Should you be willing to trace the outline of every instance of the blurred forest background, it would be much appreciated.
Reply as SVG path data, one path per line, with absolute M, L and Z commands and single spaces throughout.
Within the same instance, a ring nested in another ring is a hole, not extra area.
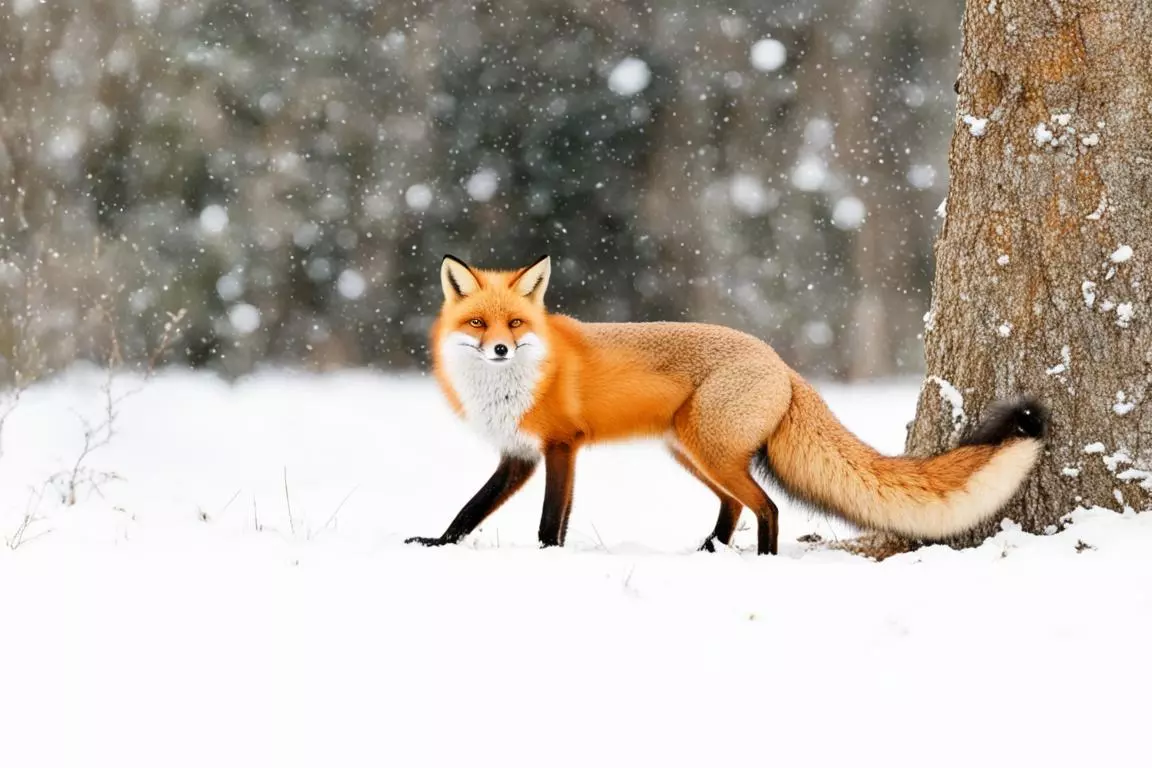
M 441 301 L 437 270 L 444 252 L 486 266 L 516 266 L 548 252 L 555 260 L 551 308 L 589 320 L 689 319 L 730 324 L 770 340 L 788 361 L 810 375 L 859 378 L 922 370 L 922 316 L 928 307 L 937 207 L 946 195 L 962 0 L 501 0 L 497 2 L 444 0 L 3 0 L 0 36 L 0 378 L 40 375 L 80 358 L 145 362 L 160 343 L 169 314 L 185 310 L 182 332 L 165 360 L 240 374 L 265 363 L 327 368 L 356 365 L 412 371 L 426 360 L 426 333 Z

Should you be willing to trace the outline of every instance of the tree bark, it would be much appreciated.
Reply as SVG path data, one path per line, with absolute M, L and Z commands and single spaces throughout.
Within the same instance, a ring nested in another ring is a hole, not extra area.
M 957 114 L 950 154 L 951 178 L 944 225 L 936 243 L 936 273 L 925 341 L 928 372 L 906 447 L 920 456 L 948 448 L 992 399 L 1028 394 L 1040 397 L 1053 412 L 1049 448 L 1026 486 L 1004 512 L 962 542 L 976 543 L 997 529 L 1003 516 L 1041 533 L 1077 508 L 1097 506 L 1120 511 L 1148 509 L 1152 482 L 1152 405 L 1147 403 L 1152 377 L 1152 269 L 1152 4 L 1145 0 L 1020 2 L 1016 0 L 969 0 L 966 7 Z

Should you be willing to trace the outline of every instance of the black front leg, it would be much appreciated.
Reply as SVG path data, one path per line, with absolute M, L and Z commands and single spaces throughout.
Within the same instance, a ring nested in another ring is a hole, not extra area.
M 566 535 L 569 515 L 571 510 L 575 456 L 575 448 L 570 444 L 552 444 L 545 448 L 546 482 L 545 495 L 539 532 L 539 541 L 544 546 L 563 546 Z
M 442 536 L 437 538 L 421 537 L 408 538 L 405 543 L 416 543 L 426 546 L 437 546 L 456 543 L 472 532 L 502 504 L 524 485 L 534 472 L 538 461 L 534 458 L 527 458 L 503 456 L 494 474 L 463 508 L 449 526 Z

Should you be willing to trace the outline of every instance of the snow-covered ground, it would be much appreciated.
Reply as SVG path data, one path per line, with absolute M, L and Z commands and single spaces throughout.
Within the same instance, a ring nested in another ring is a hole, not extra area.
M 231 386 L 204 375 L 165 373 L 122 402 L 115 438 L 82 465 L 77 505 L 66 507 L 48 478 L 73 466 L 83 441 L 78 414 L 100 420 L 100 375 L 80 371 L 25 394 L 5 427 L 0 472 L 0 534 L 15 537 L 26 512 L 34 515 L 17 549 L 0 548 L 0 764 L 7 766 L 724 765 L 1146 765 L 1150 747 L 1145 706 L 1152 683 L 1152 516 L 1087 513 L 1061 534 L 1039 538 L 1009 530 L 971 552 L 932 548 L 877 563 L 841 552 L 807 551 L 795 538 L 811 531 L 830 539 L 846 530 L 805 512 L 785 511 L 780 557 L 756 557 L 751 526 L 738 533 L 738 551 L 695 553 L 717 512 L 713 498 L 652 445 L 601 447 L 581 454 L 568 548 L 558 551 L 533 547 L 543 479 L 539 476 L 464 546 L 427 550 L 402 545 L 404 536 L 438 534 L 492 470 L 496 457 L 453 419 L 427 381 L 357 373 L 320 376 L 269 372 Z M 849 426 L 881 449 L 897 452 L 914 407 L 915 384 L 823 387 L 833 407 Z M 121 380 L 117 393 L 140 387 Z

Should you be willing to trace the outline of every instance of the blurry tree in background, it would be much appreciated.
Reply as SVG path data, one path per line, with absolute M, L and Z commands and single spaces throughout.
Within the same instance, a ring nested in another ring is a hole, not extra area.
M 127 358 L 139 360 L 154 346 L 169 311 L 188 310 L 183 360 L 238 375 L 258 363 L 409 368 L 423 361 L 426 329 L 438 307 L 436 269 L 443 252 L 500 267 L 546 252 L 556 258 L 555 307 L 589 320 L 694 319 L 738 326 L 771 341 L 791 363 L 814 375 L 871 376 L 919 370 L 936 209 L 945 190 L 944 154 L 952 110 L 960 0 L 774 0 L 628 2 L 600 0 L 395 0 L 78 0 L 68 3 L 8 0 L 0 27 L 0 378 L 18 369 L 54 370 L 77 358 L 102 357 L 113 330 Z
M 967 8 L 946 222 L 937 245 L 938 268 L 926 344 L 929 375 L 908 444 L 910 453 L 934 453 L 951 445 L 964 421 L 976 417 L 991 399 L 1026 393 L 1040 396 L 1052 409 L 1053 433 L 1040 467 L 1004 515 L 1039 533 L 1076 508 L 1099 506 L 1120 510 L 1147 508 L 1152 487 L 1152 412 L 1146 404 L 1152 382 L 1152 331 L 1148 315 L 1152 292 L 1152 96 L 1152 9 L 1142 0 L 988 4 L 980 0 Z M 998 526 L 999 517 L 964 539 L 977 543 Z

